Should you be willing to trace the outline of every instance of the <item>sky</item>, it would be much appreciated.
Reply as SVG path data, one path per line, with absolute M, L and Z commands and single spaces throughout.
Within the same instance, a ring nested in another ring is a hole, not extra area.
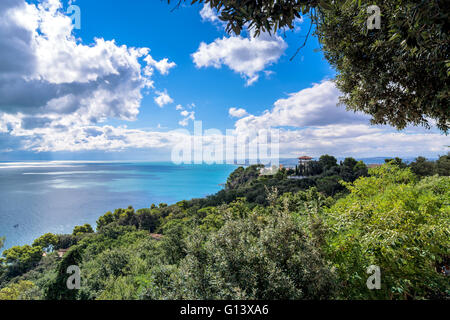
M 386 126 L 371 126 L 367 115 L 346 111 L 345 107 L 337 104 L 341 94 L 332 81 L 336 74 L 324 58 L 316 38 L 312 35 L 294 60 L 290 59 L 305 39 L 309 25 L 308 19 L 296 21 L 294 30 L 285 30 L 272 35 L 262 34 L 255 38 L 250 30 L 239 36 L 226 34 L 224 23 L 217 18 L 217 13 L 202 4 L 181 6 L 176 9 L 165 1 L 119 0 L 110 1 L 102 0 L 1 0 L 0 5 L 0 161 L 31 160 L 115 160 L 120 159 L 158 161 L 171 159 L 173 149 L 194 133 L 194 123 L 201 121 L 203 130 L 215 129 L 215 137 L 223 138 L 227 129 L 237 136 L 246 130 L 259 130 L 274 128 L 279 130 L 279 153 L 281 157 L 295 157 L 306 154 L 316 157 L 326 153 L 338 156 L 370 157 L 389 156 L 412 157 L 420 155 L 434 157 L 448 153 L 449 138 L 433 128 L 410 127 L 402 131 Z M 80 16 L 66 10 L 74 4 L 80 9 Z

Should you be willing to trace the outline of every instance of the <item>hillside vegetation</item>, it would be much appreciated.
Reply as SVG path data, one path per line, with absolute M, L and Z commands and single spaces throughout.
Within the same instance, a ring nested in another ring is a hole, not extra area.
M 399 159 L 392 159 L 382 166 L 370 169 L 350 158 L 339 164 L 333 157 L 324 156 L 314 163 L 308 177 L 300 180 L 287 179 L 296 170 L 281 170 L 273 176 L 259 176 L 259 165 L 236 169 L 229 177 L 224 190 L 210 197 L 180 202 L 170 206 L 162 204 L 136 210 L 131 207 L 106 213 L 98 219 L 96 232 L 90 225 L 78 226 L 71 235 L 45 234 L 28 246 L 14 247 L 4 251 L 0 270 L 0 299 L 272 299 L 448 299 L 450 295 L 450 278 L 442 272 L 442 267 L 449 264 L 450 252 L 450 158 L 447 154 L 434 163 L 420 157 L 408 166 Z M 365 284 L 369 276 L 366 271 L 370 265 L 380 266 L 381 274 L 381 290 L 369 290 Z M 67 267 L 77 264 L 81 271 L 81 289 L 67 290 Z M 61 249 L 69 249 L 60 258 Z

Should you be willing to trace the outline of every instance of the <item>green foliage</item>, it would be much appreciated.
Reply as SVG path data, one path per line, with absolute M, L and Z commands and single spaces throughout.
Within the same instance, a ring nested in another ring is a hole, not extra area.
M 58 236 L 55 235 L 51 233 L 48 233 L 40 237 L 33 242 L 33 247 L 39 247 L 43 248 L 43 250 L 48 252 L 53 250 L 53 247 L 57 245 L 58 243 Z
M 109 211 L 106 213 L 97 220 L 97 229 L 99 230 L 105 226 L 115 221 L 115 217 L 112 213 L 112 212 Z
M 161 243 L 161 248 L 163 251 L 167 264 L 176 264 L 185 256 L 186 242 L 185 244 L 186 236 L 189 231 L 186 224 L 183 220 L 177 219 L 173 219 L 175 220 L 170 220 L 164 225 L 163 230 L 164 238 Z
M 27 245 L 23 246 L 15 246 L 11 248 L 4 251 L 3 255 L 5 258 L 8 265 L 8 269 L 9 273 L 13 275 L 20 274 L 27 271 L 32 268 L 41 260 L 42 256 L 43 249 L 39 246 L 32 246 Z
M 360 164 L 353 158 L 346 158 L 343 162 L 340 167 L 340 175 L 344 181 L 349 182 L 355 181 L 358 176 L 358 173 L 361 169 Z M 363 168 L 364 167 L 366 165 L 362 164 Z
M 107 280 L 105 289 L 99 296 L 96 300 L 134 300 L 138 299 L 138 283 L 131 277 L 127 277 L 121 276 L 116 278 L 111 277 Z
M 352 184 L 345 184 L 351 193 L 336 203 L 329 211 L 329 223 L 333 231 L 329 238 L 329 257 L 334 263 L 344 284 L 341 297 L 359 299 L 426 298 L 438 292 L 445 292 L 446 284 L 448 290 L 448 280 L 436 271 L 436 267 L 450 252 L 450 212 L 448 206 L 450 195 L 450 177 L 429 177 L 419 182 L 409 169 L 403 169 L 388 163 L 382 167 L 371 170 L 371 176 L 358 179 Z M 382 290 L 363 290 L 367 277 L 366 268 L 371 265 L 381 266 Z
M 238 34 L 244 29 L 244 26 L 248 26 L 249 29 L 255 29 L 256 34 L 263 32 L 273 32 L 279 29 L 288 28 L 293 29 L 294 19 L 299 18 L 303 15 L 308 14 L 310 10 L 320 5 L 326 6 L 329 1 L 307 0 L 284 0 L 275 2 L 272 0 L 250 0 L 246 1 L 234 0 L 196 0 L 188 2 L 195 3 L 206 3 L 220 12 L 219 19 L 227 23 L 226 31 Z M 179 5 L 182 1 L 176 1 Z M 172 2 L 168 0 L 169 5 Z
M 337 161 L 337 160 L 334 156 L 326 155 L 322 155 L 319 159 L 319 163 L 321 167 L 322 167 L 324 171 L 327 171 L 333 168 L 338 166 Z
M 54 245 L 54 249 L 67 249 L 71 247 L 72 246 L 76 245 L 79 240 L 80 236 L 75 236 L 71 234 L 64 234 L 62 235 L 58 235 L 57 234 L 58 240 L 55 246 Z
M 82 226 L 76 226 L 73 231 L 72 235 L 76 236 L 86 234 L 93 233 L 94 231 L 90 224 L 85 224 Z
M 159 223 L 161 216 L 161 212 L 156 208 L 152 209 L 144 208 L 146 209 L 141 209 L 137 210 L 136 215 L 137 215 L 138 227 L 140 229 L 147 230 L 150 232 L 155 232 L 159 225 Z
M 436 162 L 436 173 L 441 176 L 450 176 L 450 154 L 447 154 L 447 155 L 439 157 L 439 158 Z
M 318 190 L 328 195 L 334 195 L 341 191 L 345 189 L 340 183 L 341 179 L 342 180 L 340 176 L 334 175 L 336 176 L 327 176 L 317 180 L 317 186 Z
M 334 276 L 329 267 L 311 241 L 308 240 L 304 232 L 291 216 L 280 213 L 270 216 L 260 216 L 257 211 L 249 214 L 247 218 L 234 220 L 230 217 L 219 231 L 209 234 L 206 239 L 193 236 L 188 240 L 185 259 L 180 263 L 180 270 L 183 286 L 183 291 L 179 290 L 179 295 L 186 299 L 324 299 L 332 297 L 335 286 Z
M 10 285 L 0 290 L 0 301 L 3 300 L 35 300 L 34 292 L 35 286 L 33 282 L 29 281 L 18 281 L 20 282 L 10 284 Z
M 264 167 L 260 165 L 253 165 L 246 168 L 240 167 L 230 174 L 227 180 L 226 187 L 227 190 L 231 190 L 236 189 L 239 187 L 246 186 L 250 184 L 259 177 L 260 173 L 260 169 Z
M 393 159 L 385 159 L 385 163 L 391 163 L 397 166 L 402 169 L 406 168 L 409 166 L 405 163 L 404 163 L 402 159 L 397 157 Z
M 82 250 L 81 246 L 75 246 L 68 251 L 63 258 L 63 259 L 59 264 L 57 268 L 53 278 L 49 281 L 45 290 L 45 299 L 50 300 L 73 300 L 77 299 L 78 295 L 78 290 L 72 290 L 68 289 L 67 285 L 67 281 L 70 275 L 66 272 L 71 265 L 80 266 L 82 259 L 81 254 Z
M 431 161 L 428 161 L 426 158 L 422 157 L 418 157 L 415 161 L 410 164 L 411 171 L 417 175 L 422 177 L 426 176 L 430 176 L 434 174 L 436 171 L 435 163 Z
M 106 226 L 115 223 L 119 225 L 132 225 L 139 229 L 147 230 L 153 233 L 159 226 L 160 220 L 163 216 L 162 212 L 163 208 L 167 208 L 167 204 L 160 204 L 159 209 L 154 205 L 151 206 L 151 208 L 146 208 L 140 209 L 136 211 L 131 206 L 126 209 L 117 209 L 113 212 L 115 213 L 107 212 L 97 220 L 97 228 L 100 230 Z
M 230 203 L 241 197 L 245 197 L 248 202 L 266 206 L 269 204 L 265 195 L 266 188 L 277 188 L 280 194 L 288 192 L 294 193 L 312 187 L 316 187 L 327 196 L 334 196 L 345 189 L 339 182 L 341 180 L 351 182 L 362 176 L 366 176 L 368 172 L 366 165 L 362 162 L 358 162 L 352 158 L 348 158 L 338 166 L 336 158 L 328 155 L 324 155 L 317 161 L 311 161 L 304 167 L 297 166 L 295 170 L 279 170 L 277 174 L 272 176 L 264 175 L 260 176 L 261 165 L 254 165 L 245 168 L 241 167 L 235 170 L 230 176 L 227 181 L 226 188 L 214 195 L 200 201 L 201 207 L 216 206 L 225 203 Z M 288 179 L 288 174 L 293 175 L 303 175 L 303 179 Z
M 130 250 L 120 246 L 121 247 L 108 249 L 94 256 L 94 259 L 90 260 L 85 260 L 82 265 L 83 275 L 85 280 L 81 292 L 82 299 L 96 299 L 102 295 L 102 292 L 108 291 L 107 288 L 111 286 L 111 282 L 121 277 L 125 277 L 130 274 L 132 268 L 130 264 L 131 253 Z M 84 257 L 87 258 L 88 253 L 84 253 Z M 107 299 L 105 295 L 103 299 Z
M 340 0 L 317 16 L 317 26 L 316 31 L 326 58 L 338 72 L 336 82 L 337 86 L 344 94 L 340 101 L 350 110 L 363 112 L 372 115 L 372 124 L 389 124 L 399 129 L 404 129 L 408 124 L 429 126 L 427 118 L 436 120 L 437 126 L 446 133 L 449 128 L 449 84 L 448 77 L 450 73 L 449 54 L 448 14 L 450 10 L 448 1 L 383 0 L 375 2 L 380 8 L 382 16 L 381 30 L 367 31 L 366 22 L 369 16 L 366 10 L 374 1 L 346 1 L 344 6 Z
M 200 229 L 208 233 L 211 232 L 219 230 L 223 225 L 224 223 L 224 219 L 220 211 L 215 207 L 209 207 L 201 209 L 198 212 L 203 215 L 204 215 L 204 217 L 201 221 Z

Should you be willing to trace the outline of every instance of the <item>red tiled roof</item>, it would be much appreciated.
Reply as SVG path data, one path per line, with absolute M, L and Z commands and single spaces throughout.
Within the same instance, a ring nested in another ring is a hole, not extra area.
M 68 249 L 61 249 L 57 251 L 58 256 L 61 258 L 70 250 Z
M 150 233 L 150 237 L 151 237 L 156 240 L 161 240 L 163 237 L 163 235 L 161 234 Z

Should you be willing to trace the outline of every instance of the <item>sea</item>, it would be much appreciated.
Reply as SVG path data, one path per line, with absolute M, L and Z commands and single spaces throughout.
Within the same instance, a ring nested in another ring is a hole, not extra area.
M 48 232 L 59 234 L 71 233 L 75 226 L 89 223 L 95 228 L 98 217 L 117 208 L 126 208 L 131 205 L 136 209 L 149 207 L 153 204 L 165 203 L 172 204 L 182 200 L 205 197 L 221 190 L 229 175 L 238 166 L 226 164 L 178 165 L 171 162 L 106 161 L 26 161 L 21 162 L 0 162 L 0 237 L 7 237 L 3 250 L 18 245 L 32 244 L 33 240 Z M 367 164 L 383 163 L 386 157 L 361 159 Z M 297 163 L 297 159 L 280 159 L 280 163 L 286 166 L 291 166 Z M 408 162 L 414 159 L 404 159 Z
M 61 161 L 31 161 L 29 162 L 0 162 L 0 237 L 6 237 L 5 245 L 2 250 L 18 245 L 32 244 L 33 240 L 48 232 L 59 234 L 71 233 L 75 226 L 89 223 L 95 228 L 97 219 L 106 212 L 119 208 L 125 208 L 131 205 L 136 209 L 145 208 L 162 203 L 172 204 L 182 200 L 203 197 L 213 194 L 221 190 L 230 173 L 235 170 L 237 166 L 224 164 L 210 165 L 177 165 L 170 162 L 131 162 Z

